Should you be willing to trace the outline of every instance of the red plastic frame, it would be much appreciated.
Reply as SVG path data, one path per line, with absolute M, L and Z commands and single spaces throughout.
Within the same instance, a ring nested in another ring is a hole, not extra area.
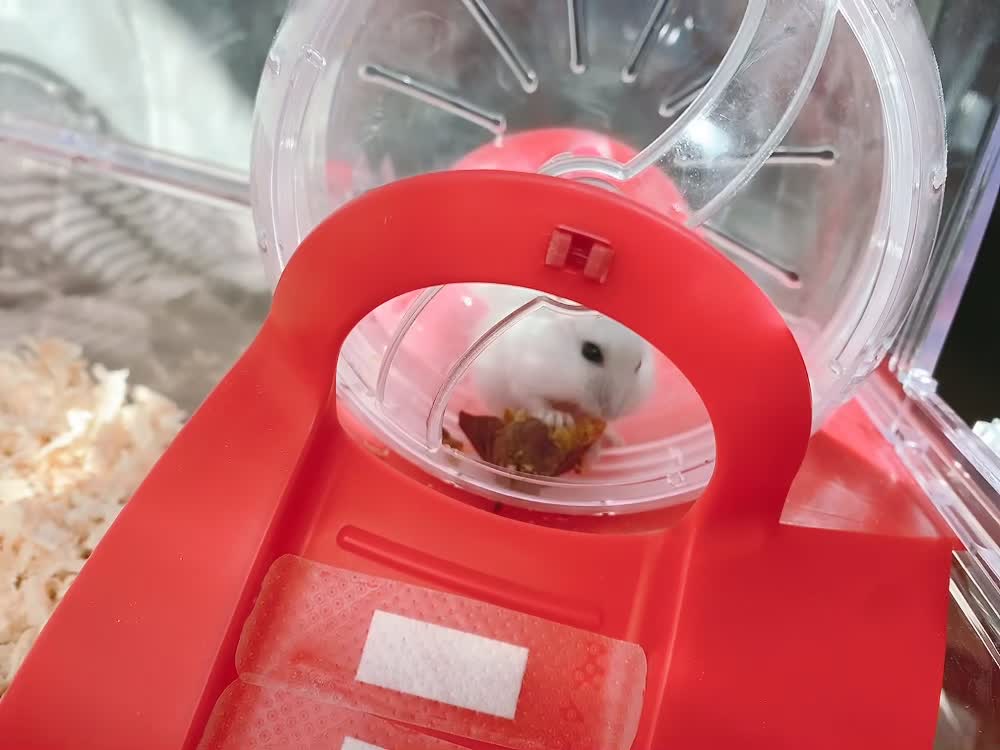
M 175 750 L 194 747 L 216 698 L 232 679 L 235 642 L 266 567 L 283 552 L 464 594 L 643 645 L 649 664 L 646 706 L 635 747 L 862 748 L 913 750 L 933 736 L 943 650 L 950 542 L 939 539 L 904 539 L 782 526 L 778 518 L 808 443 L 810 388 L 800 353 L 777 311 L 752 282 L 691 232 L 606 191 L 537 175 L 479 171 L 429 175 L 393 183 L 346 205 L 314 232 L 296 253 L 278 288 L 271 314 L 254 343 L 178 437 L 109 532 L 43 632 L 0 706 L 0 735 L 6 748 Z M 673 528 L 641 535 L 598 535 L 551 529 L 501 517 L 436 491 L 436 483 L 397 470 L 344 434 L 332 399 L 337 354 L 350 329 L 378 304 L 416 288 L 466 281 L 518 284 L 568 297 L 614 316 L 658 346 L 688 376 L 712 416 L 717 448 L 716 471 L 701 501 Z M 607 239 L 616 256 L 605 285 L 544 265 L 545 250 L 557 225 Z

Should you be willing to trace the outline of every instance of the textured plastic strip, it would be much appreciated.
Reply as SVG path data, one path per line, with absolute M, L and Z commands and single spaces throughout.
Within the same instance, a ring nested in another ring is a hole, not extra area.
M 568 748 L 628 749 L 633 742 L 641 713 L 646 674 L 646 659 L 641 647 L 464 597 L 323 565 L 290 555 L 277 559 L 265 578 L 262 590 L 242 635 L 237 654 L 237 668 L 243 680 L 274 689 L 298 691 L 315 699 L 417 726 L 518 750 L 564 750 Z M 356 679 L 371 673 L 361 662 L 369 643 L 380 651 L 403 644 L 400 630 L 388 637 L 378 612 L 396 616 L 405 625 L 407 646 L 378 665 L 379 685 Z M 488 645 L 492 663 L 487 669 L 470 661 L 467 647 L 455 632 Z M 503 703 L 512 692 L 518 670 L 515 654 L 524 654 L 525 666 L 511 718 L 500 715 Z M 420 690 L 395 690 L 380 685 L 420 686 Z M 492 707 L 492 712 L 477 711 L 467 706 Z M 417 640 L 410 637 L 431 625 Z M 427 649 L 427 634 L 435 645 Z
M 385 720 L 314 699 L 302 693 L 264 688 L 237 681 L 225 690 L 213 710 L 197 750 L 463 750 L 458 746 L 391 723 Z

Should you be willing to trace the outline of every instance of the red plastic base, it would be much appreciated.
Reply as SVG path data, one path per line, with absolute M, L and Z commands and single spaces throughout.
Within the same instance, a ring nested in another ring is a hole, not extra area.
M 24 750 L 176 750 L 195 746 L 215 701 L 233 677 L 235 642 L 268 565 L 285 551 L 359 571 L 435 587 L 642 645 L 649 665 L 645 705 L 635 748 L 784 748 L 909 750 L 931 747 L 942 673 L 951 541 L 932 532 L 900 535 L 878 528 L 876 509 L 851 532 L 779 524 L 786 497 L 805 455 L 810 423 L 808 379 L 793 338 L 768 300 L 739 270 L 686 230 L 605 191 L 527 174 L 458 172 L 414 178 L 372 192 L 336 212 L 297 252 L 279 286 L 270 317 L 252 346 L 190 422 L 113 526 L 43 633 L 0 706 L 2 746 Z M 358 320 L 382 302 L 417 288 L 468 280 L 535 287 L 606 312 L 649 339 L 684 372 L 701 395 L 715 427 L 718 463 L 701 501 L 674 525 L 640 533 L 589 534 L 521 522 L 460 501 L 414 470 L 401 471 L 344 432 L 331 397 L 339 346 Z M 561 226 L 606 239 L 616 257 L 605 285 L 543 265 L 549 238 Z M 822 473 L 801 480 L 809 497 L 829 487 Z M 741 388 L 731 388 L 730 372 L 741 372 Z M 843 456 L 835 437 L 824 449 Z

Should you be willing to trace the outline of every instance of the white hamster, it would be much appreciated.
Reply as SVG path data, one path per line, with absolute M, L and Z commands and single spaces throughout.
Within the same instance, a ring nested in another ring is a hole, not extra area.
M 479 394 L 492 412 L 499 414 L 506 409 L 522 409 L 552 426 L 573 424 L 575 410 L 609 421 L 624 416 L 638 407 L 652 392 L 654 381 L 653 349 L 650 344 L 626 327 L 592 310 L 569 315 L 547 308 L 539 308 L 518 322 L 482 353 L 473 366 L 473 375 Z M 471 291 L 485 303 L 489 310 L 479 331 L 480 335 L 512 312 L 541 295 L 531 289 L 477 283 Z

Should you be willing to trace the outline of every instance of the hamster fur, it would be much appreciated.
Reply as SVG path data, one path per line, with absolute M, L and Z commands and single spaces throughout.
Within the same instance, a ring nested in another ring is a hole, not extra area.
M 570 315 L 541 307 L 518 322 L 482 353 L 473 366 L 473 377 L 481 397 L 492 412 L 499 414 L 508 409 L 522 409 L 552 426 L 568 425 L 574 421 L 573 410 L 610 421 L 631 413 L 651 394 L 654 382 L 653 349 L 643 338 L 606 316 L 590 311 Z M 530 289 L 476 283 L 472 291 L 489 309 L 477 333 L 481 334 L 523 305 L 542 295 Z

